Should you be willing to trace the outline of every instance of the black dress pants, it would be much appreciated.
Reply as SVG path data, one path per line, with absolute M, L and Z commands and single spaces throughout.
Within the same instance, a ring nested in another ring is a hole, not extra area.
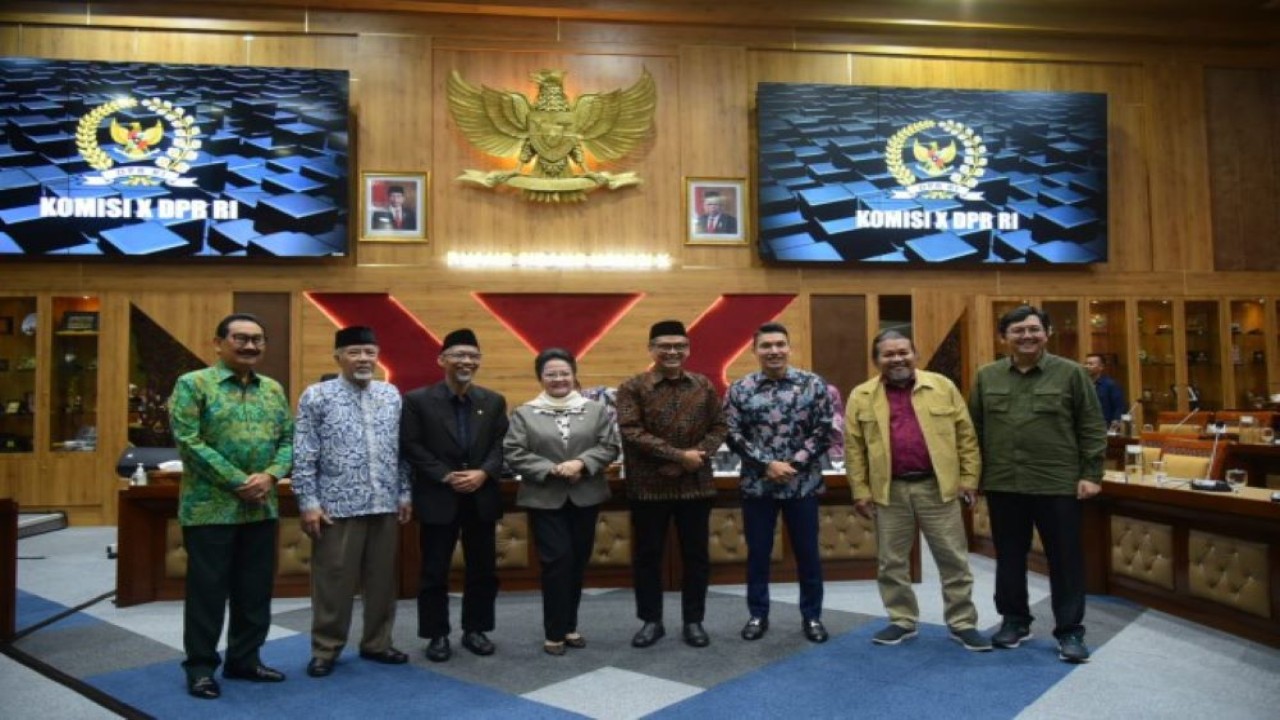
M 461 536 L 465 569 L 461 624 L 464 632 L 490 632 L 495 627 L 495 605 L 499 582 L 496 573 L 496 522 L 479 519 L 474 496 L 458 497 L 458 510 L 452 522 L 447 524 L 419 524 L 419 535 L 422 566 L 418 594 L 418 635 L 424 639 L 450 635 L 448 587 L 452 558 L 456 544 Z
M 243 524 L 187 526 L 182 528 L 184 544 L 188 556 L 184 608 L 184 649 L 187 657 L 182 664 L 189 680 L 212 675 L 221 662 L 216 648 L 222 633 L 223 620 L 229 606 L 228 646 L 226 652 L 226 665 L 236 668 L 251 668 L 260 662 L 258 651 L 266 639 L 271 621 L 270 606 L 275 572 L 277 520 Z
M 1085 591 L 1085 570 L 1081 535 L 1082 513 L 1081 501 L 1074 496 L 989 492 L 986 496 L 989 510 L 993 540 L 997 556 L 995 604 L 998 612 L 1007 619 L 1030 624 L 1033 619 L 1029 609 L 1027 583 L 1027 555 L 1031 548 L 1033 527 L 1039 531 L 1050 570 L 1051 601 L 1055 622 L 1054 636 L 1084 635 Z
M 567 500 L 564 505 L 556 509 L 530 509 L 529 513 L 541 570 L 541 587 L 545 640 L 552 642 L 562 642 L 566 634 L 577 631 L 579 606 L 581 601 L 584 574 L 594 547 L 599 506 L 579 507 Z
M 681 586 L 683 624 L 703 622 L 710 569 L 709 552 L 709 519 L 713 499 L 661 501 L 635 501 L 630 504 L 635 539 L 633 565 L 634 588 L 639 619 L 645 622 L 657 622 L 663 619 L 662 561 L 668 527 L 674 521 L 680 547 L 683 569 Z

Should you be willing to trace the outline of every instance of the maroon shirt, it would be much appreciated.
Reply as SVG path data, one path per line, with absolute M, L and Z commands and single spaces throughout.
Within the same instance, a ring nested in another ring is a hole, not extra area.
M 912 394 L 915 384 L 914 377 L 908 386 L 898 387 L 885 382 L 884 387 L 889 405 L 890 425 L 890 435 L 891 473 L 895 477 L 914 472 L 923 472 L 932 473 L 933 469 L 926 442 L 912 403 Z

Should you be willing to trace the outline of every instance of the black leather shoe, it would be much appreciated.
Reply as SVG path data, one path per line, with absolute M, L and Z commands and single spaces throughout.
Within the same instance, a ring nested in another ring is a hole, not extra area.
M 191 696 L 202 699 L 216 699 L 220 697 L 220 687 L 216 680 L 210 676 L 202 676 L 188 683 L 188 691 Z
M 394 648 L 390 647 L 380 652 L 360 652 L 360 658 L 383 664 L 403 664 L 408 662 L 408 655 Z
M 463 633 L 462 645 L 474 654 L 480 656 L 485 656 L 492 655 L 496 649 L 494 645 L 483 632 L 473 631 Z
M 313 657 L 308 664 L 306 668 L 306 672 L 308 676 L 317 678 L 329 676 L 333 672 L 334 666 L 334 661 L 329 659 Z
M 633 647 L 643 648 L 651 646 L 665 635 L 665 629 L 661 621 L 656 622 L 645 622 L 639 631 L 634 635 L 631 643 Z
M 828 640 L 829 635 L 822 622 L 818 619 L 812 619 L 803 621 L 803 631 L 806 638 L 810 641 L 816 643 L 823 643 Z
M 440 637 L 431 638 L 425 651 L 426 657 L 433 662 L 444 662 L 450 659 L 452 652 L 448 636 L 438 636 Z
M 743 639 L 750 641 L 758 640 L 764 636 L 768 629 L 769 623 L 767 618 L 752 617 L 746 624 L 741 631 L 741 635 Z
M 685 623 L 683 630 L 683 638 L 686 644 L 698 648 L 709 646 L 710 639 L 700 623 Z
M 223 670 L 223 677 L 228 679 L 247 680 L 252 682 L 269 683 L 283 682 L 287 677 L 281 672 L 260 663 L 252 667 L 243 668 L 226 665 Z

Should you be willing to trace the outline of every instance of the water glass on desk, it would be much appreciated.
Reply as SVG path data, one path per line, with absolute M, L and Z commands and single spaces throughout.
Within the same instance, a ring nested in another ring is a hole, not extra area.
M 1126 446 L 1125 459 L 1125 483 L 1137 483 L 1141 482 L 1143 475 L 1143 453 L 1141 444 L 1131 444 Z
M 1247 473 L 1244 469 L 1235 468 L 1226 470 L 1225 476 L 1225 480 L 1231 488 L 1233 493 L 1240 493 L 1241 488 L 1247 484 Z
M 1154 477 L 1154 482 L 1157 487 L 1163 487 L 1168 479 L 1165 460 L 1152 460 L 1151 465 Z

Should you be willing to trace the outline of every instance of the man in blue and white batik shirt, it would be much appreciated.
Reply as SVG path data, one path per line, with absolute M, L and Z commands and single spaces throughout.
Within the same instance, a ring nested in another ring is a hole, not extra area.
M 409 522 L 411 511 L 409 480 L 399 463 L 400 393 L 391 384 L 373 379 L 380 349 L 371 328 L 355 325 L 336 332 L 334 355 L 341 372 L 340 377 L 308 386 L 300 399 L 295 431 L 293 487 L 298 503 L 303 531 L 312 538 L 312 658 L 306 670 L 312 678 L 330 675 L 348 637 L 354 596 L 359 588 L 363 599 L 363 633 L 359 648 L 360 658 L 386 664 L 407 663 L 407 656 L 390 645 L 396 605 L 398 525 Z

